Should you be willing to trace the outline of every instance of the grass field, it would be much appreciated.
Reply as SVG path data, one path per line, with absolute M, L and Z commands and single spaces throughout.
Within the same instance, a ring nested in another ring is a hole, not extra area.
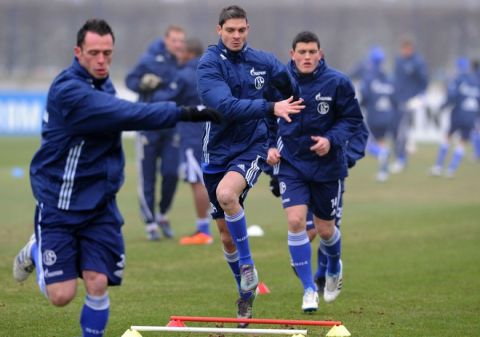
M 300 311 L 302 288 L 290 269 L 286 237 L 286 225 L 279 201 L 269 194 L 267 178 L 262 178 L 249 196 L 246 206 L 247 221 L 259 225 L 265 230 L 265 237 L 251 239 L 252 252 L 261 278 L 272 292 L 257 298 L 254 314 L 260 318 L 309 319 L 319 320 L 328 319 L 341 320 L 354 337 L 394 336 L 413 337 L 480 336 L 480 192 L 479 165 L 465 159 L 455 179 L 427 177 L 426 170 L 434 161 L 436 146 L 421 144 L 406 172 L 383 184 L 374 182 L 375 161 L 369 157 L 361 161 L 348 178 L 342 229 L 343 238 L 344 288 L 336 302 L 329 304 L 321 303 L 317 313 L 308 316 Z M 111 312 L 107 336 L 121 336 L 130 325 L 166 325 L 170 315 L 220 316 L 234 317 L 236 296 L 233 280 L 224 260 L 217 234 L 213 246 L 182 247 L 174 240 L 155 242 L 146 241 L 139 215 L 136 194 L 136 179 L 132 140 L 125 140 L 125 148 L 127 155 L 126 182 L 117 199 L 125 219 L 124 231 L 127 251 L 127 265 L 123 286 L 110 289 Z M 11 174 L 12 168 L 18 166 L 28 172 L 28 163 L 39 142 L 31 138 L 0 138 L 0 285 L 0 337 L 81 336 L 78 322 L 84 294 L 83 286 L 79 287 L 77 298 L 66 308 L 55 308 L 40 294 L 32 277 L 23 284 L 16 284 L 11 277 L 12 259 L 31 234 L 34 205 L 27 176 L 15 179 Z M 192 233 L 194 217 L 190 189 L 181 183 L 170 218 L 177 236 Z M 326 336 L 327 328 L 309 329 L 309 336 Z M 144 337 L 165 335 L 143 332 Z

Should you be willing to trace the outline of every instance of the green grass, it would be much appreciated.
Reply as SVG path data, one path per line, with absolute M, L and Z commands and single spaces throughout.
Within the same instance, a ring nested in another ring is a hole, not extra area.
M 300 309 L 302 292 L 300 284 L 291 271 L 286 242 L 286 224 L 279 200 L 269 195 L 267 178 L 262 178 L 250 194 L 246 206 L 247 221 L 263 226 L 265 237 L 251 239 L 252 252 L 261 278 L 271 290 L 270 294 L 258 297 L 255 307 L 255 317 L 293 319 L 342 320 L 354 337 L 417 336 L 479 336 L 480 326 L 480 193 L 479 165 L 465 159 L 455 179 L 433 178 L 426 176 L 426 170 L 434 161 L 436 146 L 421 145 L 405 174 L 395 176 L 383 185 L 374 181 L 375 161 L 369 157 L 361 161 L 348 178 L 342 229 L 343 238 L 344 288 L 340 297 L 332 304 L 321 303 L 319 311 L 312 315 L 304 315 Z M 217 234 L 213 245 L 206 247 L 182 247 L 175 241 L 146 242 L 138 211 L 135 168 L 132 140 L 125 140 L 125 149 L 127 153 L 126 182 L 117 199 L 125 219 L 124 231 L 127 251 L 127 265 L 123 286 L 110 289 L 111 313 L 107 336 L 121 336 L 130 325 L 166 325 L 170 315 L 219 316 L 234 317 L 236 295 L 233 280 L 224 260 Z M 0 212 L 2 220 L 0 228 L 0 336 L 30 337 L 35 336 L 81 336 L 78 320 L 85 292 L 80 282 L 77 298 L 65 308 L 55 308 L 40 294 L 32 277 L 23 284 L 16 284 L 11 277 L 11 262 L 32 231 L 34 201 L 31 195 L 28 178 L 16 179 L 11 176 L 11 168 L 18 166 L 28 172 L 28 164 L 38 144 L 38 139 L 18 138 L 0 138 Z M 170 218 L 177 236 L 193 232 L 194 216 L 189 186 L 181 183 Z M 309 336 L 325 336 L 328 328 L 309 328 Z M 143 337 L 166 335 L 144 332 Z

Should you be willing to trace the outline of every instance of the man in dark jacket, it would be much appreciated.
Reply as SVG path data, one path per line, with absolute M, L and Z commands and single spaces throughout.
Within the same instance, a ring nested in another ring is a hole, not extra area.
M 439 176 L 443 174 L 449 178 L 453 178 L 464 156 L 466 143 L 470 140 L 471 135 L 474 129 L 476 120 L 480 114 L 480 84 L 477 77 L 472 71 L 470 64 L 470 60 L 464 57 L 460 57 L 457 61 L 457 74 L 454 79 L 449 82 L 446 100 L 440 110 L 451 107 L 449 129 L 447 135 L 440 145 L 437 155 L 436 163 L 430 170 L 430 174 L 434 176 Z M 453 153 L 449 164 L 444 172 L 444 166 L 454 134 L 458 134 L 460 139 Z
M 192 189 L 193 196 L 197 218 L 196 221 L 196 230 L 194 234 L 187 236 L 181 238 L 179 242 L 183 245 L 199 245 L 210 244 L 214 241 L 210 231 L 210 223 L 211 219 L 209 213 L 210 205 L 207 191 L 204 184 L 203 175 L 201 168 L 202 152 L 202 138 L 205 125 L 200 123 L 179 123 L 177 129 L 180 136 L 180 155 L 185 182 L 189 183 Z M 200 41 L 193 39 L 187 39 L 185 47 L 185 64 L 178 74 L 178 80 L 177 84 L 179 93 L 175 100 L 178 104 L 187 105 L 201 104 L 197 89 L 196 71 L 200 58 L 203 53 L 204 49 Z
M 383 69 L 383 64 L 385 56 L 383 49 L 379 47 L 371 48 L 370 55 L 370 59 L 371 65 L 370 70 L 366 72 L 360 82 L 361 104 L 365 109 L 367 123 L 372 137 L 370 141 L 369 150 L 378 160 L 378 170 L 376 178 L 378 182 L 383 182 L 387 180 L 389 175 L 388 159 L 390 154 L 388 139 L 396 112 L 397 105 L 395 98 L 395 89 L 392 81 Z
M 145 227 L 145 231 L 149 240 L 160 240 L 159 226 L 165 238 L 172 238 L 173 234 L 168 217 L 168 213 L 172 205 L 177 186 L 179 166 L 179 148 L 178 135 L 175 128 L 167 128 L 160 130 L 144 130 L 138 133 L 136 139 L 137 143 L 138 179 L 138 194 L 141 214 Z M 162 101 L 165 93 L 170 91 L 172 86 L 175 91 L 175 78 L 180 67 L 179 60 L 184 48 L 185 40 L 185 31 L 179 26 L 172 25 L 167 28 L 163 39 L 158 39 L 154 41 L 126 77 L 126 86 L 139 95 L 139 101 L 146 102 L 155 102 Z M 160 172 L 161 180 L 158 207 L 156 203 L 156 183 Z
M 80 318 L 80 323 L 84 337 L 103 336 L 109 315 L 109 299 L 107 290 L 109 285 L 120 285 L 125 264 L 124 242 L 121 229 L 123 220 L 116 203 L 116 195 L 124 180 L 124 156 L 121 143 L 121 130 L 157 129 L 171 127 L 180 121 L 203 120 L 219 121 L 219 116 L 215 111 L 193 107 L 180 108 L 174 102 L 152 103 L 132 103 L 115 97 L 115 89 L 109 78 L 109 69 L 112 59 L 114 43 L 114 34 L 106 21 L 93 19 L 86 22 L 78 32 L 73 63 L 56 77 L 49 90 L 45 114 L 43 118 L 41 146 L 32 159 L 30 170 L 30 177 L 33 194 L 37 201 L 34 234 L 14 259 L 13 274 L 16 281 L 24 282 L 35 268 L 40 289 L 54 306 L 65 306 L 75 297 L 78 277 L 83 278 L 87 294 Z
M 255 183 L 260 173 L 260 167 L 266 156 L 268 132 L 265 119 L 275 116 L 290 121 L 289 114 L 298 112 L 303 108 L 301 101 L 293 98 L 299 96 L 298 86 L 292 81 L 285 66 L 271 54 L 251 48 L 246 42 L 249 27 L 245 11 L 236 5 L 222 9 L 216 31 L 221 39 L 217 45 L 210 46 L 201 58 L 197 71 L 198 90 L 201 99 L 204 104 L 217 110 L 223 115 L 224 122 L 217 126 L 207 123 L 203 146 L 203 161 L 202 165 L 205 181 L 213 211 L 212 216 L 216 221 L 219 229 L 226 259 L 236 279 L 240 295 L 237 316 L 243 318 L 251 317 L 253 301 L 258 281 L 258 277 L 250 251 L 244 212 L 242 205 L 248 191 Z M 273 85 L 279 90 L 285 100 L 275 103 L 265 98 Z
M 292 262 L 304 288 L 302 306 L 302 310 L 306 312 L 318 310 L 318 296 L 311 269 L 311 248 L 306 230 L 306 217 L 309 206 L 314 216 L 313 220 L 327 256 L 327 265 L 325 285 L 323 296 L 326 302 L 334 301 L 339 294 L 342 286 L 341 239 L 340 229 L 335 226 L 335 218 L 337 214 L 342 191 L 343 181 L 347 174 L 348 167 L 346 148 L 353 134 L 362 127 L 363 121 L 362 114 L 352 85 L 347 76 L 327 66 L 317 36 L 310 32 L 300 32 L 293 40 L 289 70 L 299 84 L 306 107 L 301 114 L 292 116 L 292 123 L 278 120 L 278 133 L 274 129 L 270 134 L 278 134 L 277 147 L 268 149 L 267 163 L 278 166 L 278 176 L 282 201 L 288 221 L 288 244 Z
M 407 143 L 412 140 L 409 134 L 412 122 L 415 119 L 413 114 L 416 109 L 425 107 L 425 95 L 428 85 L 428 70 L 425 60 L 416 50 L 414 42 L 410 37 L 403 37 L 401 43 L 399 56 L 395 59 L 394 77 L 395 97 L 398 106 L 393 126 L 395 141 L 394 147 L 395 155 L 395 161 L 390 168 L 391 173 L 398 173 L 404 170 L 407 163 Z

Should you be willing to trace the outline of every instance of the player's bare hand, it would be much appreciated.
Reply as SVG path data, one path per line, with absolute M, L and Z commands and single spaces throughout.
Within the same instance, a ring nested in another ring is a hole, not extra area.
M 286 120 L 286 121 L 290 123 L 292 119 L 288 116 L 291 114 L 296 114 L 301 112 L 305 107 L 305 105 L 302 105 L 303 101 L 303 99 L 301 98 L 295 101 L 293 100 L 293 96 L 292 96 L 287 99 L 282 101 L 276 102 L 274 105 L 274 116 L 282 118 Z
M 329 152 L 330 148 L 330 142 L 327 138 L 319 136 L 311 136 L 311 138 L 315 143 L 314 145 L 310 147 L 310 150 L 315 152 L 317 155 L 322 156 L 326 155 Z
M 267 159 L 267 163 L 272 166 L 278 164 L 280 160 L 281 156 L 280 153 L 277 148 L 271 148 L 268 150 Z

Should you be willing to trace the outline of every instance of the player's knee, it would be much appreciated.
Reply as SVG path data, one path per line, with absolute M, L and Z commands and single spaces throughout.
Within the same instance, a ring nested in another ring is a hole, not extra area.
M 287 218 L 289 231 L 296 233 L 306 228 L 306 218 L 299 214 L 289 214 L 288 219 Z
M 76 289 L 72 289 L 68 287 L 59 287 L 61 288 L 57 288 L 54 290 L 49 290 L 48 293 L 48 297 L 50 301 L 54 306 L 61 307 L 65 306 L 72 301 L 75 296 L 76 292 Z
M 108 286 L 108 279 L 106 275 L 99 273 L 91 271 L 84 271 L 82 275 L 85 283 L 86 289 L 88 294 L 95 296 L 100 296 L 104 295 L 107 290 Z
M 231 190 L 223 188 L 224 189 L 217 189 L 217 199 L 219 202 L 222 209 L 227 210 L 234 207 L 238 201 L 238 196 Z
M 317 231 L 322 240 L 329 240 L 332 236 L 334 233 L 335 224 L 334 220 L 328 221 L 323 220 L 321 223 L 317 223 L 316 226 Z

